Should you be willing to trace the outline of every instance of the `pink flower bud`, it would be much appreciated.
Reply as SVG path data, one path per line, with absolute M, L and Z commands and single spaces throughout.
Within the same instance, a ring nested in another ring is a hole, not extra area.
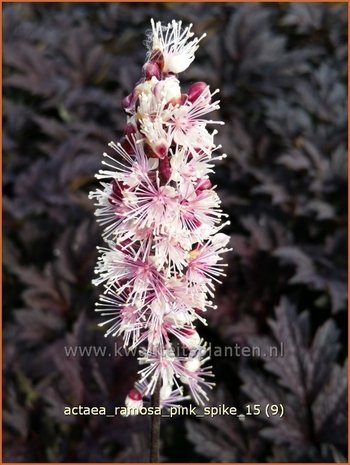
M 123 99 L 121 105 L 124 111 L 128 113 L 131 113 L 133 108 L 134 108 L 137 96 L 136 96 L 135 92 L 132 92 Z
M 131 389 L 133 390 L 130 390 L 125 400 L 125 405 L 129 410 L 128 414 L 137 414 L 139 409 L 143 406 L 143 402 L 141 393 L 135 389 Z
M 146 79 L 150 79 L 154 76 L 158 79 L 160 79 L 161 72 L 160 71 L 158 64 L 155 62 L 148 62 L 144 64 L 143 69 L 143 73 Z
M 193 102 L 197 100 L 200 95 L 208 88 L 208 85 L 204 82 L 197 82 L 193 84 L 192 84 L 189 89 L 188 92 L 188 100 L 193 103 Z
M 129 391 L 127 398 L 133 401 L 138 401 L 142 400 L 142 395 L 138 390 L 134 389 L 133 389 Z
M 168 152 L 168 146 L 166 142 L 164 141 L 160 141 L 155 145 L 151 145 L 145 141 L 144 146 L 144 151 L 145 155 L 149 158 L 154 158 L 163 159 L 167 156 Z
M 212 184 L 209 178 L 201 178 L 196 181 L 196 185 L 195 189 L 197 193 L 198 193 L 204 190 L 210 189 L 212 186 Z
M 154 152 L 158 158 L 163 159 L 167 156 L 168 152 L 168 144 L 167 146 L 166 142 L 160 141 L 154 148 Z

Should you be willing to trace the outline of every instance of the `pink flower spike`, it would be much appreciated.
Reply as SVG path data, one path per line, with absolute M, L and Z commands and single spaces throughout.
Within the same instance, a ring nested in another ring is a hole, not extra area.
M 208 390 L 213 388 L 211 367 L 205 365 L 208 360 L 207 349 L 196 327 L 199 322 L 207 326 L 206 313 L 216 308 L 213 302 L 215 286 L 225 275 L 221 256 L 230 250 L 227 246 L 229 237 L 220 231 L 229 223 L 221 207 L 221 201 L 209 177 L 214 172 L 215 162 L 227 156 L 218 152 L 222 147 L 213 143 L 217 130 L 208 130 L 208 124 L 224 124 L 220 121 L 207 119 L 208 114 L 219 109 L 219 101 L 212 98 L 219 90 L 212 92 L 205 82 L 196 82 L 184 93 L 177 75 L 191 64 L 200 41 L 205 35 L 195 38 L 190 25 L 184 28 L 181 22 L 173 21 L 165 26 L 151 19 L 152 32 L 148 40 L 147 60 L 143 68 L 143 76 L 122 103 L 127 119 L 123 137 L 120 142 L 108 144 L 111 151 L 104 153 L 103 167 L 95 177 L 100 180 L 100 186 L 88 196 L 95 201 L 97 220 L 104 229 L 103 236 L 107 246 L 100 247 L 93 284 L 104 287 L 95 309 L 102 321 L 98 325 L 105 330 L 105 337 L 121 337 L 125 348 L 140 348 L 139 380 L 127 395 L 125 402 L 128 414 L 136 414 L 157 388 L 160 388 L 160 406 L 166 408 L 191 397 L 202 406 L 208 399 Z M 180 355 L 174 350 L 180 347 L 184 354 Z

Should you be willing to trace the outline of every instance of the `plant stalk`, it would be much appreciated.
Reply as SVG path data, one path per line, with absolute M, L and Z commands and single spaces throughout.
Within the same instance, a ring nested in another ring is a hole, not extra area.
M 151 417 L 151 432 L 150 455 L 150 463 L 159 463 L 160 447 L 160 431 L 161 415 L 155 415 L 153 411 L 153 415 Z M 156 408 L 160 407 L 160 397 L 161 381 L 161 377 L 159 376 L 156 387 L 151 399 L 151 403 L 152 407 Z

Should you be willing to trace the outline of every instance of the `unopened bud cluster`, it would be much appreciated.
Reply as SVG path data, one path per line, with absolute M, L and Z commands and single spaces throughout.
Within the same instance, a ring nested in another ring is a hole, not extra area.
M 225 224 L 219 198 L 208 177 L 213 170 L 213 161 L 226 155 L 212 156 L 221 147 L 214 144 L 215 131 L 209 132 L 207 124 L 223 122 L 204 119 L 207 114 L 219 108 L 219 102 L 212 99 L 215 93 L 202 81 L 191 85 L 185 94 L 182 90 L 177 75 L 191 64 L 201 38 L 195 38 L 190 26 L 183 29 L 181 22 L 173 22 L 165 26 L 152 20 L 152 31 L 148 40 L 148 58 L 143 68 L 143 77 L 121 104 L 128 118 L 121 142 L 108 144 L 115 152 L 114 156 L 105 153 L 104 168 L 96 176 L 101 180 L 101 187 L 89 195 L 95 200 L 97 220 L 105 227 L 104 236 L 106 247 L 100 249 L 94 284 L 104 284 L 104 291 L 96 308 L 104 320 L 99 324 L 107 329 L 105 335 L 121 336 L 127 348 L 141 347 L 139 379 L 126 398 L 126 406 L 141 408 L 144 398 L 152 395 L 159 379 L 161 380 L 161 406 L 170 406 L 186 398 L 183 390 L 185 385 L 196 402 L 202 404 L 208 399 L 206 389 L 213 387 L 211 366 L 206 366 L 207 359 L 205 346 L 195 327 L 197 320 L 206 325 L 205 312 L 214 306 L 211 300 L 217 283 L 224 274 L 220 255 L 227 251 L 228 236 L 220 232 Z M 178 344 L 186 351 L 182 356 L 175 355 L 175 348 Z

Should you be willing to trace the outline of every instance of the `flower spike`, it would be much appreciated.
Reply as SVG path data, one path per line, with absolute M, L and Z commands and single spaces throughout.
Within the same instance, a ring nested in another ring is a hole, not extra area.
M 226 265 L 221 262 L 223 254 L 231 250 L 228 246 L 229 237 L 220 231 L 228 222 L 221 208 L 221 202 L 209 178 L 216 161 L 226 157 L 217 153 L 222 147 L 214 144 L 215 130 L 208 131 L 207 124 L 224 124 L 220 121 L 206 119 L 207 114 L 219 109 L 219 101 L 213 99 L 219 90 L 212 91 L 205 82 L 193 83 L 186 92 L 182 92 L 177 74 L 185 70 L 192 62 L 199 43 L 205 35 L 195 39 L 191 24 L 183 29 L 181 22 L 173 21 L 165 26 L 151 19 L 152 33 L 148 40 L 147 60 L 143 67 L 143 77 L 122 104 L 127 118 L 123 139 L 117 143 L 109 142 L 110 152 L 104 154 L 103 167 L 96 176 L 101 182 L 101 186 L 89 195 L 95 202 L 97 220 L 104 228 L 106 247 L 100 248 L 93 284 L 105 286 L 96 308 L 106 337 L 122 337 L 125 349 L 140 347 L 140 377 L 126 398 L 126 406 L 137 412 L 160 383 L 160 405 L 166 408 L 191 397 L 202 406 L 208 399 L 208 391 L 214 386 L 207 348 L 195 326 L 198 322 L 206 325 L 205 312 L 216 308 L 212 301 L 216 283 L 221 283 Z

